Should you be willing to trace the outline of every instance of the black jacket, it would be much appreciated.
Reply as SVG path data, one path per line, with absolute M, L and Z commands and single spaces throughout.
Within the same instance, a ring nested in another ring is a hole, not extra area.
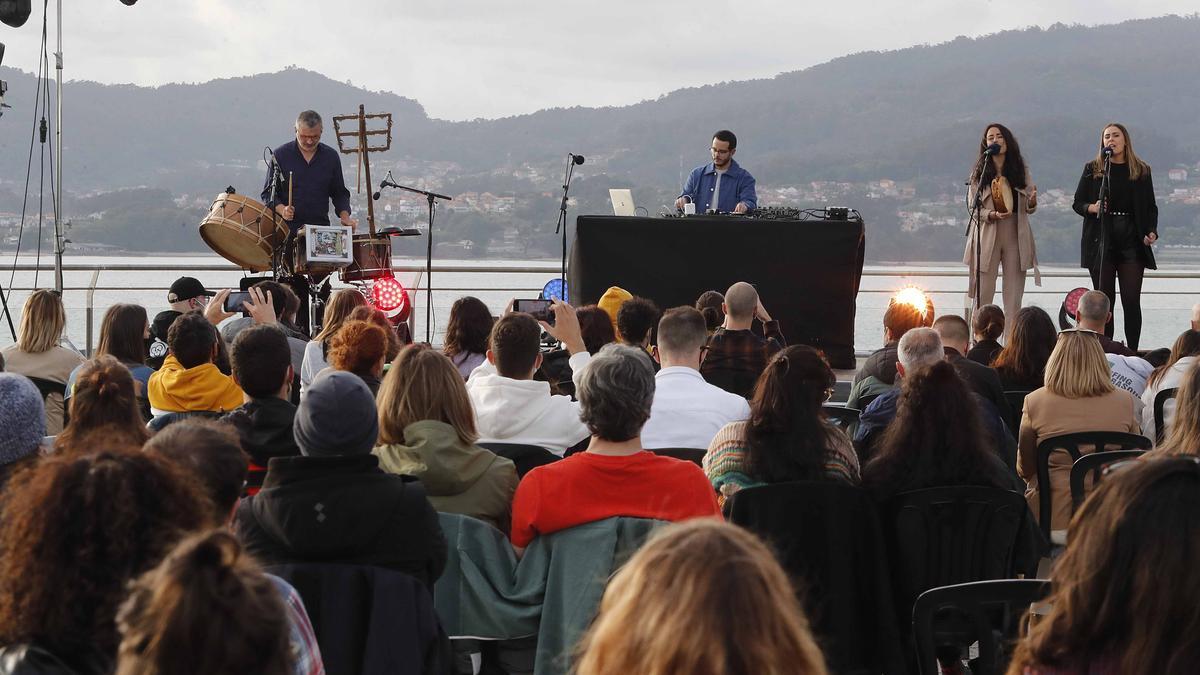
M 1099 218 L 1095 215 L 1088 213 L 1087 208 L 1098 200 L 1102 180 L 1093 176 L 1091 161 L 1085 164 L 1075 195 L 1073 209 L 1084 218 L 1082 231 L 1081 250 L 1081 267 L 1090 268 L 1099 265 L 1100 237 L 1101 231 Z M 1148 165 L 1141 177 L 1131 185 L 1133 196 L 1133 219 L 1144 236 L 1152 232 L 1157 232 L 1158 218 L 1158 208 L 1155 200 L 1150 169 Z M 1156 264 L 1151 247 L 1143 245 L 1140 252 L 1142 262 L 1147 269 L 1156 269 Z
M 853 381 L 856 383 L 868 376 L 873 376 L 885 384 L 890 385 L 895 384 L 896 376 L 896 363 L 898 359 L 898 340 L 887 343 L 884 347 L 869 355 L 865 360 L 862 367 L 856 375 Z
M 295 563 L 336 563 L 372 565 L 403 572 L 418 579 L 431 589 L 446 563 L 446 544 L 436 513 L 427 498 L 423 486 L 412 477 L 384 473 L 373 454 L 329 457 L 279 457 L 271 459 L 261 492 L 241 503 L 236 514 L 236 530 L 246 549 L 266 566 Z
M 1008 419 L 1011 413 L 1000 378 L 994 369 L 963 357 L 958 351 L 948 347 L 944 348 L 947 361 L 952 365 L 959 376 L 970 389 L 992 404 L 1003 419 Z
M 967 353 L 967 358 L 980 364 L 986 366 L 990 366 L 995 357 L 1003 348 L 996 340 L 983 340 L 976 343 Z
M 234 426 L 241 438 L 244 450 L 249 454 L 255 466 L 251 468 L 247 481 L 247 487 L 256 489 L 262 486 L 269 461 L 275 457 L 300 456 L 300 451 L 294 440 L 293 425 L 296 407 L 288 401 L 276 398 L 256 398 L 224 416 L 221 420 Z

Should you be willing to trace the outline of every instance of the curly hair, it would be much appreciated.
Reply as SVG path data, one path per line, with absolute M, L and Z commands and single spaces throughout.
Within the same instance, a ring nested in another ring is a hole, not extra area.
M 150 438 L 139 410 L 135 383 L 130 370 L 115 357 L 105 354 L 83 363 L 76 379 L 74 394 L 69 400 L 70 419 L 66 428 L 56 437 L 55 445 L 59 449 L 73 451 L 86 450 L 91 440 L 103 437 L 110 445 L 114 439 L 139 447 Z
M 119 643 L 114 615 L 125 595 L 128 582 L 157 564 L 182 537 L 207 525 L 209 505 L 195 486 L 164 458 L 142 453 L 136 448 L 115 446 L 97 452 L 52 455 L 20 473 L 10 482 L 0 505 L 0 644 L 37 642 L 56 654 L 96 653 L 113 656 Z
M 395 328 L 390 322 L 384 312 L 368 304 L 354 309 L 347 318 L 347 321 L 368 321 L 382 328 L 387 335 L 388 341 L 386 360 L 389 362 L 395 359 L 405 344 L 400 338 Z
M 361 376 L 376 374 L 376 370 L 386 357 L 388 349 L 388 338 L 384 329 L 369 321 L 347 321 L 331 339 L 328 357 L 329 365 L 338 370 L 348 371 Z

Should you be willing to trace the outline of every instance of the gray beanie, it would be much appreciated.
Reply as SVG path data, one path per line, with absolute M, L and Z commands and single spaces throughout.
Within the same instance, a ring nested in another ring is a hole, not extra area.
M 353 373 L 327 368 L 316 376 L 306 390 L 295 415 L 293 429 L 296 443 L 304 456 L 358 455 L 370 453 L 378 438 L 378 418 L 374 397 L 362 379 Z
M 37 452 L 46 433 L 45 409 L 42 397 L 36 386 L 24 376 L 11 373 L 0 373 L 0 465 L 6 465 L 29 456 Z

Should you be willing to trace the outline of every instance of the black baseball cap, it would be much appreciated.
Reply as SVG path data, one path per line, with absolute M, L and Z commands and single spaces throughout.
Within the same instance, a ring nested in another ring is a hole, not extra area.
M 217 294 L 212 291 L 208 291 L 201 283 L 198 279 L 191 277 L 179 277 L 170 287 L 167 298 L 169 303 L 173 303 L 182 301 L 201 296 L 206 296 L 210 297 Z

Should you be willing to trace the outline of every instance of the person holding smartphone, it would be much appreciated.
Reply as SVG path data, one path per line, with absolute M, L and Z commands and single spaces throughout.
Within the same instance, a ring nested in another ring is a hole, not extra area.
M 1103 291 L 1115 308 L 1118 278 L 1127 347 L 1137 351 L 1142 323 L 1140 297 L 1145 269 L 1157 269 L 1152 246 L 1158 239 L 1158 209 L 1154 194 L 1150 166 L 1138 157 L 1126 127 L 1118 122 L 1104 126 L 1097 156 L 1086 163 L 1075 194 L 1073 209 L 1083 218 L 1081 249 L 1081 266 L 1088 269 L 1095 289 Z M 1105 328 L 1105 335 L 1113 338 L 1114 328 L 1111 317 Z M 1106 173 L 1108 178 L 1106 195 L 1101 195 Z

